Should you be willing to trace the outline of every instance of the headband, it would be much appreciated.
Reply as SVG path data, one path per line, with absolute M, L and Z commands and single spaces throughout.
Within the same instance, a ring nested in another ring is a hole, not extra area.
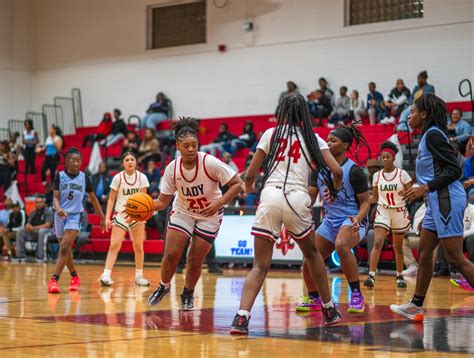
M 381 150 L 381 154 L 385 152 L 389 153 L 390 154 L 391 154 L 395 159 L 396 155 L 395 149 L 394 151 L 392 148 L 384 148 Z
M 334 129 L 328 134 L 330 134 L 338 138 L 342 141 L 349 144 L 350 145 L 352 145 L 353 141 L 353 135 L 349 129 L 341 127 L 339 127 Z

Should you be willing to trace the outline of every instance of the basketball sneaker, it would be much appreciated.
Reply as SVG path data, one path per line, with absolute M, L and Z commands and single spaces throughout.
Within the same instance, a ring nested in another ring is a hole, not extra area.
M 401 305 L 390 305 L 390 307 L 391 311 L 408 319 L 417 322 L 422 322 L 424 318 L 424 309 L 421 307 L 417 306 L 411 302 Z
M 61 292 L 59 286 L 58 287 L 58 282 L 53 278 L 51 278 L 48 283 L 48 293 L 59 293 Z
M 322 312 L 325 320 L 325 325 L 332 325 L 337 323 L 341 321 L 342 317 L 340 313 L 334 305 L 328 308 L 322 308 Z
M 397 288 L 406 288 L 407 286 L 407 284 L 403 276 L 404 275 L 400 275 L 396 277 L 396 282 Z
M 369 274 L 368 278 L 367 279 L 364 283 L 364 286 L 368 288 L 369 289 L 373 289 L 375 286 L 375 276 Z
M 251 317 L 247 318 L 247 316 L 243 315 L 236 314 L 234 318 L 233 322 L 231 326 L 230 334 L 240 334 L 247 335 L 248 333 L 248 326 L 250 318 Z
M 78 291 L 80 286 L 80 280 L 79 276 L 73 276 L 75 277 L 71 277 L 70 281 L 69 290 L 72 291 Z
M 321 309 L 322 305 L 320 297 L 312 298 L 314 297 L 308 296 L 303 296 L 302 298 L 302 302 L 298 305 L 296 307 L 296 311 L 299 312 L 304 312 L 321 311 Z
M 111 280 L 111 276 L 103 273 L 98 280 L 98 282 L 100 282 L 102 286 L 106 286 L 106 287 L 110 286 L 114 283 L 112 279 Z
M 164 297 L 170 292 L 171 285 L 167 288 L 160 283 L 157 289 L 148 297 L 147 302 L 150 305 L 155 305 L 159 304 Z
M 180 297 L 181 301 L 181 305 L 180 310 L 185 311 L 189 311 L 194 310 L 194 299 L 193 295 L 186 295 L 182 294 Z
M 351 299 L 347 312 L 350 313 L 363 313 L 365 309 L 365 303 L 364 298 L 359 290 L 354 290 L 351 294 Z
M 450 282 L 457 287 L 469 292 L 474 292 L 474 289 L 465 278 L 461 276 L 462 277 L 456 278 L 451 278 Z
M 135 278 L 135 285 L 140 286 L 150 286 L 150 281 L 146 279 L 142 276 L 139 276 Z

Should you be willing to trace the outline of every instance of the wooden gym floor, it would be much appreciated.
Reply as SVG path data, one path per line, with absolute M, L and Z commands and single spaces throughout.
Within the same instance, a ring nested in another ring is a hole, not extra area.
M 402 320 L 390 312 L 388 304 L 405 302 L 412 296 L 415 278 L 409 278 L 409 286 L 406 290 L 395 289 L 394 277 L 379 277 L 375 291 L 363 290 L 366 300 L 366 313 L 350 316 L 345 312 L 348 300 L 347 283 L 339 276 L 330 276 L 333 297 L 338 303 L 345 320 L 340 325 L 323 328 L 321 313 L 296 314 L 293 307 L 305 290 L 299 272 L 274 271 L 269 275 L 253 309 L 249 337 L 231 337 L 228 333 L 229 326 L 237 309 L 246 271 L 227 270 L 223 276 L 210 275 L 205 271 L 195 293 L 195 311 L 183 314 L 178 311 L 178 297 L 183 287 L 183 274 L 174 279 L 171 294 L 157 307 L 146 306 L 146 298 L 159 281 L 159 268 L 146 268 L 146 277 L 152 280 L 153 288 L 136 288 L 133 284 L 133 267 L 117 267 L 113 273 L 114 285 L 110 288 L 101 288 L 96 281 L 103 267 L 96 265 L 77 265 L 83 284 L 79 292 L 68 293 L 69 274 L 63 274 L 60 284 L 63 291 L 60 295 L 47 295 L 46 284 L 53 269 L 53 265 L 0 263 L 0 357 L 40 356 L 45 357 L 104 356 L 125 357 L 157 356 L 164 357 L 210 357 L 214 356 L 237 357 L 313 357 L 317 356 L 404 357 L 466 356 L 474 353 L 474 295 L 455 287 L 445 278 L 433 279 L 426 304 L 428 316 L 423 324 L 416 324 Z

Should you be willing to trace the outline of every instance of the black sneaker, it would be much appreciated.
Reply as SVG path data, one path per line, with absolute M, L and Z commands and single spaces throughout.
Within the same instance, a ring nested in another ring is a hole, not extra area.
M 401 275 L 399 276 L 397 276 L 396 281 L 397 287 L 400 288 L 406 288 L 407 286 L 407 284 L 403 276 Z
M 233 322 L 231 326 L 230 334 L 240 334 L 247 335 L 248 333 L 248 329 L 249 319 L 251 319 L 243 315 L 236 314 L 234 318 Z
M 341 321 L 342 317 L 340 313 L 336 308 L 334 305 L 332 307 L 326 308 L 322 307 L 322 312 L 325 319 L 325 325 L 332 325 L 337 323 Z
M 171 285 L 167 288 L 165 288 L 161 283 L 156 290 L 148 297 L 147 302 L 150 305 L 155 305 L 159 304 L 164 297 L 165 296 L 170 292 Z
M 194 299 L 193 295 L 185 295 L 183 294 L 180 296 L 181 300 L 181 306 L 180 310 L 185 311 L 189 311 L 194 310 Z
M 177 266 L 176 271 L 177 274 L 182 274 L 184 269 L 184 266 Z
M 209 267 L 208 270 L 209 273 L 216 274 L 220 275 L 224 273 L 222 269 L 217 265 Z
M 373 276 L 369 275 L 367 279 L 364 283 L 364 286 L 370 289 L 374 288 L 375 286 L 375 276 Z

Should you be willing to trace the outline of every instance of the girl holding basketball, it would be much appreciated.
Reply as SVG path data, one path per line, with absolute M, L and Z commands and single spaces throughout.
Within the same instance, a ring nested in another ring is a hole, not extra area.
M 373 193 L 369 200 L 372 203 L 377 203 L 377 212 L 375 217 L 374 230 L 375 237 L 374 246 L 370 255 L 369 275 L 364 284 L 367 288 L 375 288 L 375 271 L 378 265 L 381 250 L 388 234 L 391 230 L 393 237 L 393 245 L 395 253 L 395 259 L 397 272 L 396 277 L 396 283 L 398 288 L 405 288 L 407 285 L 402 273 L 403 267 L 403 242 L 406 231 L 409 229 L 411 223 L 406 205 L 406 201 L 403 196 L 405 191 L 412 187 L 412 180 L 408 173 L 404 170 L 394 166 L 395 157 L 398 151 L 397 146 L 391 142 L 387 141 L 381 144 L 381 161 L 383 165 L 383 169 L 376 173 L 373 178 Z
M 199 123 L 197 119 L 191 118 L 181 118 L 171 124 L 175 134 L 177 148 L 182 156 L 174 160 L 167 166 L 161 182 L 161 192 L 159 197 L 155 202 L 155 210 L 159 211 L 165 209 L 174 197 L 173 207 L 170 215 L 161 270 L 161 280 L 157 288 L 148 298 L 148 304 L 157 305 L 170 292 L 171 282 L 180 258 L 190 239 L 191 241 L 187 261 L 187 268 L 184 287 L 181 297 L 181 310 L 190 310 L 194 308 L 193 292 L 201 274 L 201 267 L 217 236 L 223 216 L 224 206 L 238 195 L 241 189 L 241 180 L 236 172 L 220 160 L 211 155 L 198 151 L 198 137 Z M 230 187 L 223 196 L 219 185 Z
M 125 208 L 128 198 L 134 194 L 141 192 L 146 193 L 149 183 L 147 177 L 136 169 L 137 163 L 135 155 L 131 152 L 127 152 L 122 155 L 121 163 L 124 170 L 115 175 L 109 188 L 111 188 L 107 205 L 106 216 L 106 224 L 107 230 L 111 230 L 111 241 L 105 265 L 105 269 L 99 279 L 102 286 L 110 286 L 113 282 L 111 277 L 111 273 L 115 263 L 123 241 L 127 232 L 128 232 L 133 243 L 133 247 L 135 256 L 135 284 L 138 286 L 149 286 L 150 282 L 143 277 L 144 252 L 143 243 L 145 236 L 145 221 L 132 221 L 125 215 Z

